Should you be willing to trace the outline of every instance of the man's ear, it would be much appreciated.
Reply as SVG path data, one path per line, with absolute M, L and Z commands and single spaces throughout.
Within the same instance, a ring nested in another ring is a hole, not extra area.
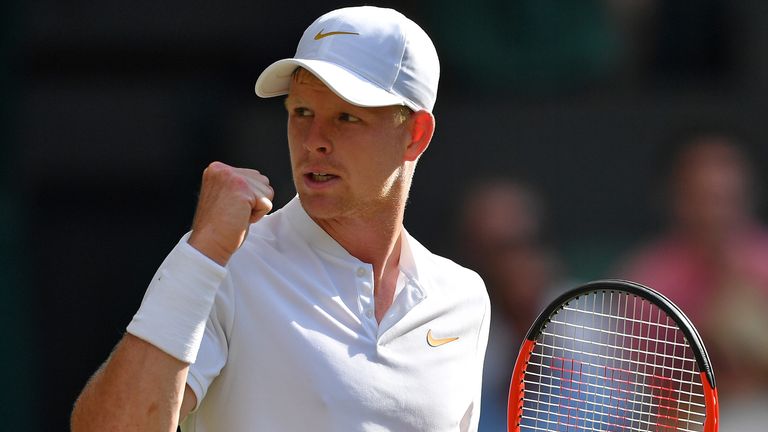
M 405 158 L 408 161 L 416 161 L 428 146 L 432 138 L 435 128 L 435 120 L 433 115 L 429 112 L 425 110 L 420 110 L 411 114 L 411 118 L 409 119 L 411 134 L 411 141 L 406 149 Z

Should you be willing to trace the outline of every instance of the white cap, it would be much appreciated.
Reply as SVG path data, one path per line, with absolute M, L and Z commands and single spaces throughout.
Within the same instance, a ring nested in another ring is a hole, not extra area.
M 429 36 L 415 23 L 395 10 L 367 6 L 338 9 L 325 14 L 319 18 L 306 29 L 299 43 L 294 57 L 277 61 L 263 71 L 255 84 L 256 94 L 264 98 L 287 94 L 292 74 L 297 67 L 303 67 L 315 75 L 341 98 L 354 105 L 368 107 L 404 105 L 414 110 L 423 109 L 432 112 L 436 98 L 439 75 L 439 62 L 435 48 Z

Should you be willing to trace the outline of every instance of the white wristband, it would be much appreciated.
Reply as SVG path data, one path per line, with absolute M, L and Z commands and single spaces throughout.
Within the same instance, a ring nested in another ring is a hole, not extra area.
M 226 269 L 213 261 L 187 243 L 189 232 L 181 240 L 162 263 L 148 287 L 140 308 L 127 328 L 128 332 L 152 344 L 172 356 L 186 363 L 194 363 L 203 338 L 204 330 L 219 286 L 227 273 Z

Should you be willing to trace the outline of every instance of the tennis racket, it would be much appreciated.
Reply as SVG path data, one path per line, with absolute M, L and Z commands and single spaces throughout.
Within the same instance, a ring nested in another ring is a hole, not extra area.
M 508 432 L 549 431 L 693 431 L 714 432 L 718 430 L 718 397 L 710 360 L 697 330 L 678 307 L 658 292 L 637 283 L 618 280 L 606 280 L 589 283 L 561 295 L 542 312 L 529 331 L 521 347 L 511 381 L 508 405 Z

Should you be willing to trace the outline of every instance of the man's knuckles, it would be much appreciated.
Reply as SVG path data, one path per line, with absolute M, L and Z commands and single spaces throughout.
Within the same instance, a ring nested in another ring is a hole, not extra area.
M 253 189 L 250 180 L 236 172 L 229 167 L 225 167 L 206 170 L 203 183 L 203 187 L 207 187 L 213 189 L 217 189 L 219 193 L 233 192 L 232 193 L 248 195 Z
M 225 205 L 228 210 L 225 214 L 233 211 L 237 213 L 244 211 L 246 215 L 250 213 L 250 222 L 255 222 L 271 211 L 273 207 L 272 200 L 274 192 L 266 177 L 253 170 L 236 168 L 220 163 L 213 163 L 204 171 L 203 194 L 208 196 L 212 199 L 211 204 L 214 208 Z

